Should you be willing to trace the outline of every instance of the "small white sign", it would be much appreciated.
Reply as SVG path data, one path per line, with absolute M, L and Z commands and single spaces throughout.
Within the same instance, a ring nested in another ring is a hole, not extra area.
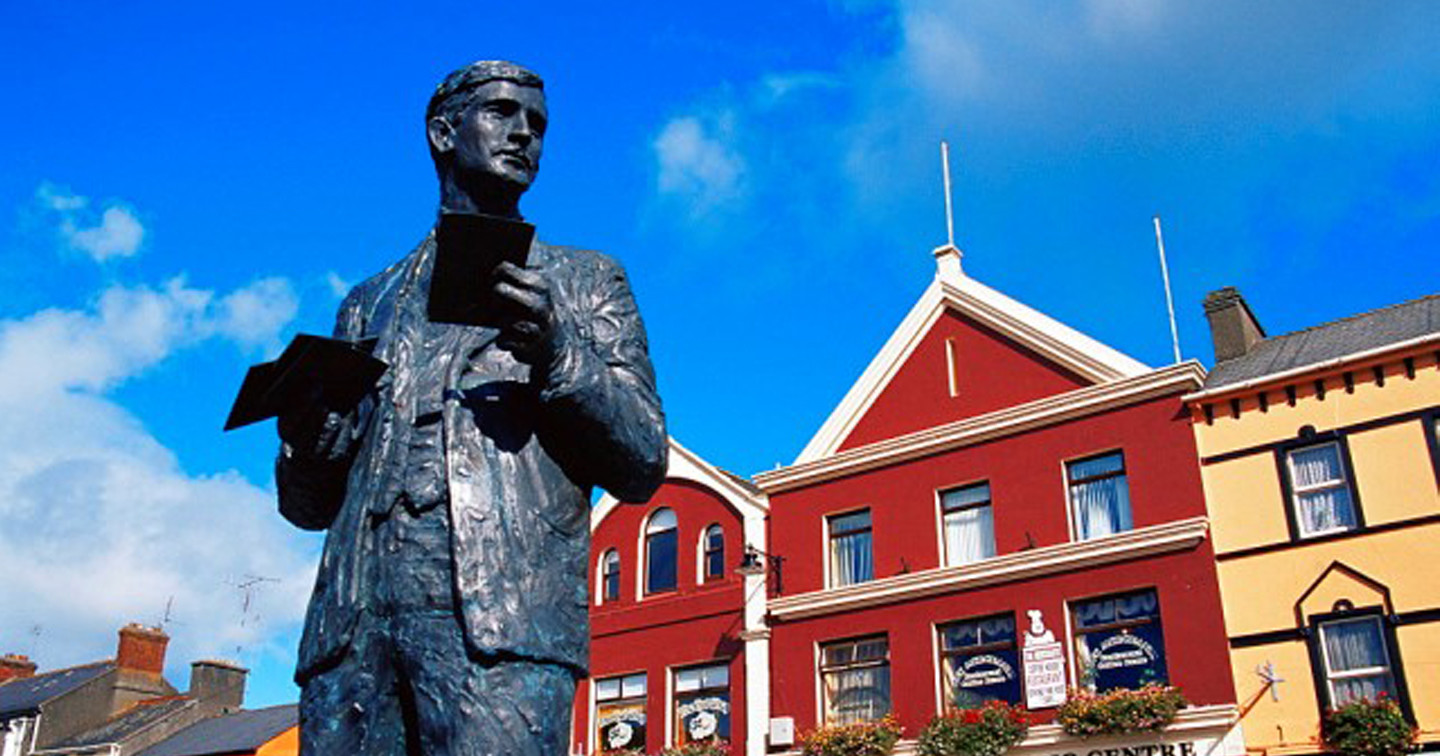
M 1066 669 L 1063 646 L 1055 640 L 1052 632 L 1045 628 L 1041 610 L 1029 610 L 1027 614 L 1030 620 L 1030 625 L 1025 635 L 1022 653 L 1026 707 L 1032 710 L 1059 706 L 1066 700 Z
M 769 728 L 769 746 L 793 746 L 795 737 L 793 717 L 777 717 L 770 719 Z

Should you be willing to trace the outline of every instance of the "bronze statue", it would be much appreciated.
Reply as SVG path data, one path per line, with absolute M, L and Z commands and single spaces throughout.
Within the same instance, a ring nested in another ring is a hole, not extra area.
M 623 500 L 644 501 L 666 475 L 666 432 L 642 324 L 621 266 L 601 254 L 533 242 L 525 266 L 501 261 L 475 292 L 499 303 L 495 327 L 432 322 L 425 316 L 437 245 L 434 231 L 408 256 L 353 289 L 339 308 L 335 337 L 359 344 L 374 338 L 373 354 L 390 367 L 356 407 L 314 407 L 280 414 L 281 453 L 275 467 L 281 513 L 300 528 L 329 530 L 306 620 L 296 677 L 301 686 L 301 753 L 310 756 L 385 754 L 555 756 L 566 753 L 575 681 L 588 662 L 587 571 L 591 488 L 599 485 Z M 484 61 L 454 71 L 439 85 L 426 110 L 427 136 L 439 179 L 441 214 L 481 214 L 519 221 L 518 202 L 538 172 L 547 114 L 541 78 L 512 63 Z

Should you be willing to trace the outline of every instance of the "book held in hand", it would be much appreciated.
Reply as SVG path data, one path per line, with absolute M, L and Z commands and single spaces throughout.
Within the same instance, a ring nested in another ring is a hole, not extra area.
M 482 214 L 443 213 L 436 231 L 437 252 L 431 279 L 428 303 L 428 317 L 431 321 L 466 325 L 497 326 L 501 324 L 500 304 L 492 293 L 494 269 L 503 260 L 521 267 L 525 266 L 535 231 L 534 225 L 517 220 Z
M 355 342 L 298 333 L 277 360 L 254 365 L 248 371 L 224 427 L 227 431 L 267 419 L 301 407 L 305 402 L 318 401 L 333 411 L 344 411 L 356 405 L 388 369 L 387 363 L 371 355 L 377 341 L 373 338 Z

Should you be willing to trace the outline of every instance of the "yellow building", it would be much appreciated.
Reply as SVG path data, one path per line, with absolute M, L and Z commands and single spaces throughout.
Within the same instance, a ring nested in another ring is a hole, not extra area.
M 1318 752 L 1321 711 L 1360 697 L 1392 696 L 1420 728 L 1425 750 L 1440 750 L 1440 437 L 1440 294 L 1289 334 L 1267 338 L 1245 302 L 1233 288 L 1209 294 L 1205 303 L 1217 359 L 1203 390 L 1187 397 L 1197 438 L 1247 751 L 1270 754 Z

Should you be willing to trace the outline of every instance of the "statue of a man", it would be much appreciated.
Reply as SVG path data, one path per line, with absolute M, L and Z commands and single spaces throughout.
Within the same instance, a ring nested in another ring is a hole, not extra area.
M 389 754 L 551 756 L 566 753 L 574 686 L 588 662 L 587 580 L 589 503 L 592 486 L 600 486 L 623 500 L 644 501 L 666 475 L 666 431 L 641 321 L 621 267 L 604 255 L 534 242 L 525 266 L 500 262 L 491 293 L 506 313 L 499 327 L 452 325 L 427 321 L 427 296 L 437 247 L 433 231 L 410 255 L 351 290 L 337 313 L 336 338 L 377 339 L 374 354 L 390 366 L 375 388 L 354 408 L 316 407 L 280 417 L 281 450 L 276 469 L 280 511 L 299 528 L 329 529 L 301 644 L 296 680 L 301 684 L 301 753 L 310 756 Z M 438 87 L 426 110 L 427 136 L 439 179 L 441 213 L 480 213 L 519 219 L 518 202 L 536 176 L 548 119 L 542 81 L 534 73 L 511 63 L 482 61 L 452 72 Z

